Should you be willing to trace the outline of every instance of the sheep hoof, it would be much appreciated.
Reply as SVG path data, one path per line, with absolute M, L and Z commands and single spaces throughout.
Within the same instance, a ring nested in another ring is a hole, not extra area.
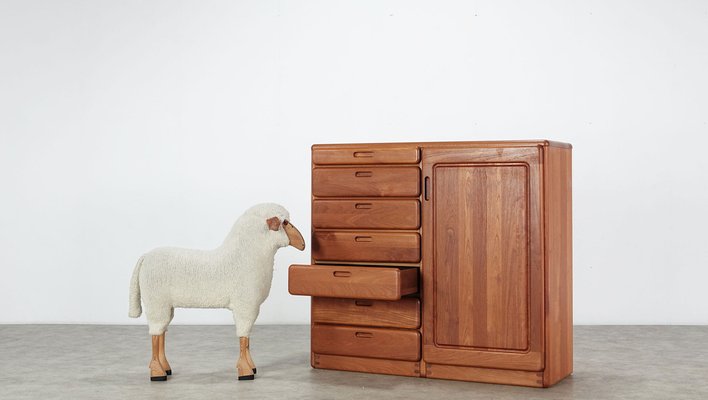
M 257 369 L 255 368 L 252 369 L 254 376 L 257 372 Z
M 239 376 L 238 379 L 239 380 L 254 380 L 254 375 L 247 375 L 243 376 Z
M 172 375 L 172 370 L 170 369 L 165 371 L 166 373 L 166 375 Z
M 167 381 L 167 376 L 154 376 L 149 379 L 152 381 Z

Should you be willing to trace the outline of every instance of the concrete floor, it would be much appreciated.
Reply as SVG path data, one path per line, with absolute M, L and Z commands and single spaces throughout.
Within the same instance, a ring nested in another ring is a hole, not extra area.
M 0 325 L 0 399 L 183 399 L 369 399 L 628 399 L 708 399 L 708 327 L 652 326 L 581 326 L 575 328 L 575 374 L 551 389 L 543 389 L 310 369 L 309 364 L 309 326 L 257 326 L 250 346 L 259 371 L 255 381 L 236 381 L 235 369 L 237 349 L 234 328 L 227 326 L 172 326 L 167 336 L 167 354 L 175 374 L 166 382 L 149 382 L 147 365 L 151 353 L 146 327 L 130 326 L 43 325 Z

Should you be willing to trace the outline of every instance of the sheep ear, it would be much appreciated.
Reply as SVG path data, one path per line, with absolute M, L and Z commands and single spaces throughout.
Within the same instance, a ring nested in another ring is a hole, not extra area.
M 280 222 L 279 218 L 277 217 L 272 217 L 266 220 L 268 226 L 270 230 L 276 231 L 279 230 Z

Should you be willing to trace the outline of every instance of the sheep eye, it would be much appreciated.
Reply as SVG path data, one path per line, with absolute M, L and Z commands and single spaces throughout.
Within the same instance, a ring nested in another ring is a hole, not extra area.
M 290 223 L 286 220 L 283 221 L 283 226 L 286 226 Z

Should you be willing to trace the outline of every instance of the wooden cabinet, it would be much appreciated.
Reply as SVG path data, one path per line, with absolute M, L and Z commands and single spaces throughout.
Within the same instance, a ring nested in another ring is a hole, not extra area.
M 313 193 L 312 266 L 291 266 L 290 293 L 315 296 L 312 303 L 312 366 L 322 368 L 545 387 L 551 386 L 572 372 L 572 298 L 571 145 L 543 140 L 539 141 L 313 145 Z

